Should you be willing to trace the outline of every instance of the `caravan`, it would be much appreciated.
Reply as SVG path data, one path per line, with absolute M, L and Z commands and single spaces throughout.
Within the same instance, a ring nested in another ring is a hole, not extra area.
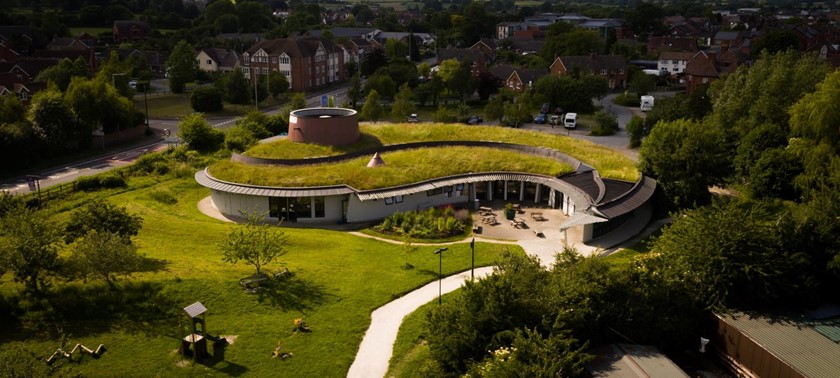
M 576 128 L 576 122 L 577 114 L 575 113 L 567 113 L 564 117 L 564 119 L 563 123 L 564 127 L 568 129 L 572 129 Z
M 652 110 L 654 103 L 654 97 L 652 96 L 641 96 L 640 101 L 640 110 L 644 112 Z

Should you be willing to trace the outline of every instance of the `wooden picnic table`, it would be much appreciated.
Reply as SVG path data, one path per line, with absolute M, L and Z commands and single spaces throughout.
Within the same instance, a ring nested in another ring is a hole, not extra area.
M 484 206 L 480 206 L 482 207 L 479 207 L 479 212 L 483 215 L 489 215 L 493 213 L 493 209 L 489 207 Z
M 531 212 L 531 217 L 536 221 L 543 221 L 547 219 L 543 217 L 543 213 L 541 212 L 533 212 L 532 214 Z
M 514 227 L 517 228 L 522 228 L 526 225 L 524 219 L 518 218 L 514 218 L 511 222 Z
M 482 218 L 482 222 L 487 224 L 491 224 L 491 225 L 496 223 L 496 219 L 495 216 L 491 215 L 487 215 Z

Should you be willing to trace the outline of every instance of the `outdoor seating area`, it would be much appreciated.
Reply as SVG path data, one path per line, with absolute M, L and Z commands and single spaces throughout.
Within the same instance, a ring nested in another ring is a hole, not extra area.
M 542 222 L 548 220 L 544 217 L 542 212 L 533 212 L 532 211 L 531 216 L 534 221 L 538 221 Z
M 514 203 L 498 200 L 481 202 L 473 214 L 473 225 L 479 229 L 473 231 L 485 238 L 508 240 L 552 239 L 557 238 L 559 244 L 564 236 L 559 230 L 560 224 L 569 218 L 559 209 L 553 209 L 540 204 L 524 202 L 520 203 Z M 506 206 L 511 207 L 515 210 L 515 216 L 511 219 L 506 219 L 503 214 Z
M 517 217 L 510 221 L 513 227 L 518 229 L 527 228 L 527 224 L 526 224 L 524 219 L 520 218 Z

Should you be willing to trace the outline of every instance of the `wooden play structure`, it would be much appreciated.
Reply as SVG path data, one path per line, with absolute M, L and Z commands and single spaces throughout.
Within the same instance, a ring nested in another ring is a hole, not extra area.
M 190 333 L 184 336 L 184 326 L 182 320 L 183 313 L 179 315 L 179 325 L 180 353 L 185 357 L 192 355 L 194 362 L 207 356 L 207 341 L 208 335 L 206 331 L 206 314 L 207 308 L 198 301 L 182 309 L 189 320 L 188 328 Z
M 46 359 L 46 362 L 51 365 L 57 359 L 61 357 L 66 358 L 72 362 L 73 360 L 73 356 L 77 351 L 82 354 L 88 354 L 98 359 L 101 354 L 105 352 L 104 344 L 100 344 L 95 351 L 81 344 L 76 344 L 75 346 L 69 353 L 64 351 L 62 348 L 58 348 L 50 357 Z

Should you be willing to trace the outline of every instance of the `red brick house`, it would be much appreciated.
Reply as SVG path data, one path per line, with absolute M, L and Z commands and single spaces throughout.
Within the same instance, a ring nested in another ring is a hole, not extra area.
M 554 62 L 550 65 L 550 71 L 552 75 L 587 74 L 601 76 L 608 80 L 609 89 L 625 88 L 627 85 L 627 66 L 622 56 L 614 55 L 598 55 L 592 54 L 587 56 L 563 56 L 555 58 Z
M 118 20 L 113 22 L 113 38 L 115 43 L 132 42 L 142 41 L 148 39 L 151 34 L 151 30 L 149 25 L 146 21 L 128 20 Z
M 502 86 L 514 92 L 522 92 L 535 84 L 537 80 L 545 76 L 549 75 L 549 71 L 545 69 L 529 69 L 507 65 L 494 65 L 487 71 L 498 79 Z
M 344 49 L 325 38 L 307 36 L 306 37 L 266 40 L 258 42 L 240 56 L 240 65 L 246 78 L 252 81 L 271 72 L 279 72 L 285 75 L 293 91 L 304 91 L 345 80 L 346 76 L 344 69 Z
M 710 55 L 703 51 L 696 53 L 692 59 L 687 62 L 684 74 L 686 82 L 686 89 L 689 94 L 693 92 L 698 87 L 704 84 L 713 82 L 720 77 L 720 72 L 715 62 L 714 55 Z

